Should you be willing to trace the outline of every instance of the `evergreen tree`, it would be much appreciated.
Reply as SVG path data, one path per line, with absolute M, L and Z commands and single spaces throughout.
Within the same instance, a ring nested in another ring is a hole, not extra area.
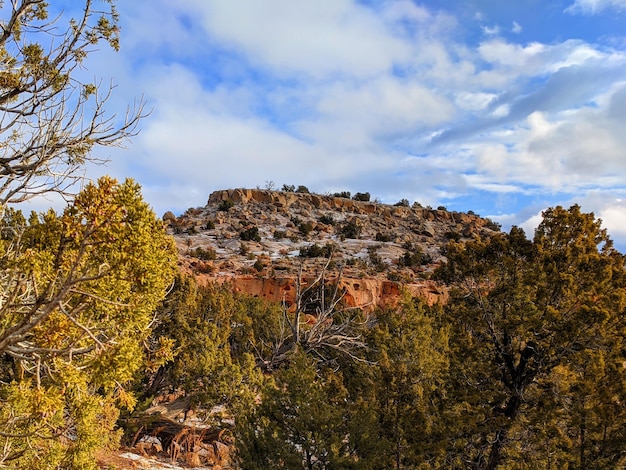
M 93 451 L 117 438 L 113 430 L 119 407 L 133 407 L 135 398 L 124 387 L 143 363 L 143 342 L 147 338 L 154 311 L 172 280 L 177 257 L 173 242 L 164 232 L 162 224 L 141 198 L 139 186 L 130 180 L 121 185 L 111 178 L 103 178 L 96 184 L 88 185 L 60 217 L 51 211 L 43 215 L 32 215 L 26 224 L 20 212 L 8 211 L 0 227 L 0 277 L 2 288 L 0 311 L 0 426 L 0 462 L 19 468 L 94 468 Z
M 524 468 L 531 462 L 563 468 L 587 468 L 595 460 L 603 468 L 612 468 L 623 459 L 623 417 L 617 404 L 624 401 L 623 331 L 626 296 L 623 256 L 614 249 L 606 232 L 592 214 L 583 214 L 577 205 L 567 210 L 558 207 L 546 211 L 532 242 L 527 240 L 522 230 L 514 227 L 508 235 L 494 236 L 486 241 L 472 241 L 465 244 L 451 242 L 447 249 L 448 262 L 439 270 L 439 278 L 454 286 L 444 319 L 451 327 L 450 397 L 447 416 L 449 429 L 449 465 L 491 469 L 507 464 Z M 611 373 L 612 381 L 601 382 Z
M 381 311 L 376 314 L 376 325 L 372 330 L 368 344 L 374 352 L 373 368 L 375 381 L 372 385 L 374 398 L 364 405 L 377 410 L 379 431 L 377 447 L 381 466 L 394 469 L 415 468 L 437 461 L 440 456 L 439 422 L 438 411 L 435 405 L 439 393 L 443 386 L 442 380 L 448 367 L 448 345 L 447 330 L 436 325 L 437 307 L 429 307 L 423 300 L 406 298 L 399 309 Z
M 259 406 L 246 416 L 240 416 L 237 442 L 238 454 L 243 468 L 254 469 L 280 468 L 291 469 L 303 468 L 309 470 L 318 469 L 351 468 L 354 463 L 348 452 L 346 417 L 347 408 L 346 403 L 347 392 L 343 384 L 341 374 L 326 368 L 318 369 L 318 362 L 298 348 L 291 355 L 290 363 L 277 371 L 272 380 L 268 382 L 261 395 Z

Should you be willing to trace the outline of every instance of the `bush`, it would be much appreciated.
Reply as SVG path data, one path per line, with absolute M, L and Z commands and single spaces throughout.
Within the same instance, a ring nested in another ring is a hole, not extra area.
M 227 211 L 234 206 L 234 202 L 232 200 L 228 199 L 229 200 L 223 200 L 218 207 L 218 210 L 221 211 Z
M 461 235 L 459 232 L 453 231 L 448 231 L 443 235 L 449 240 L 458 241 L 461 239 Z
M 389 242 L 392 240 L 392 236 L 388 234 L 384 234 L 380 232 L 377 232 L 375 236 L 375 240 L 381 242 Z
M 330 258 L 335 248 L 333 244 L 329 243 L 324 246 L 320 246 L 316 244 L 301 248 L 299 253 L 299 257 L 306 258 Z
M 263 270 L 265 266 L 265 264 L 261 259 L 257 259 L 254 264 L 253 266 L 256 271 L 259 272 Z
M 282 189 L 282 191 L 287 192 L 295 192 L 295 185 L 291 185 L 283 184 Z
M 326 225 L 334 225 L 335 223 L 335 221 L 332 215 L 323 215 L 318 219 L 320 223 L 322 223 Z
M 430 257 L 424 254 L 421 249 L 410 244 L 410 248 L 398 259 L 398 265 L 402 267 L 415 267 L 430 262 Z
M 340 191 L 342 192 L 337 192 L 332 195 L 335 197 L 351 199 L 351 192 L 349 191 Z
M 388 266 L 383 260 L 381 256 L 379 255 L 377 251 L 379 247 L 370 246 L 368 249 L 368 253 L 369 261 L 372 267 L 378 272 L 382 272 L 387 270 Z
M 362 193 L 358 192 L 351 198 L 356 201 L 369 202 L 371 196 L 369 192 Z
M 211 247 L 204 249 L 201 247 L 199 247 L 190 251 L 190 255 L 201 260 L 205 260 L 206 261 L 211 260 L 215 260 L 217 257 L 215 249 Z
M 215 229 L 215 224 L 213 220 L 207 220 L 206 224 L 205 225 L 205 230 L 210 230 Z
M 306 236 L 313 230 L 314 226 L 312 222 L 308 221 L 306 222 L 301 222 L 298 227 L 299 231 L 302 235 Z
M 410 204 L 408 200 L 403 198 L 404 199 L 402 199 L 393 205 L 395 206 L 400 207 L 410 207 Z
M 445 206 L 441 205 L 437 207 L 437 210 L 446 211 L 447 211 L 447 208 Z
M 299 185 L 296 190 L 297 193 L 304 193 L 308 194 L 310 193 L 309 189 L 305 186 L 301 185 Z
M 351 221 L 346 223 L 340 228 L 339 233 L 342 238 L 358 239 L 361 233 L 362 227 L 358 225 L 355 221 Z
M 273 234 L 273 238 L 279 240 L 287 237 L 287 232 L 285 231 L 279 230 L 275 230 Z
M 240 232 L 240 236 L 241 240 L 246 241 L 251 241 L 260 242 L 261 240 L 261 236 L 260 238 L 258 227 L 254 226 L 252 226 Z
M 484 225 L 488 228 L 494 231 L 501 231 L 501 224 L 492 220 L 488 218 L 486 219 L 487 223 Z

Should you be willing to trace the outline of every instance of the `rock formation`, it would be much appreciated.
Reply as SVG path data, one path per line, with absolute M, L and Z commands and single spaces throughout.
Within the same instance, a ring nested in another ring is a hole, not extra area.
M 179 263 L 183 269 L 194 274 L 200 282 L 228 282 L 235 291 L 288 304 L 294 301 L 297 276 L 301 273 L 302 279 L 312 278 L 328 263 L 328 273 L 337 276 L 341 272 L 340 280 L 347 305 L 366 308 L 393 306 L 401 297 L 404 289 L 433 303 L 445 299 L 446 291 L 429 278 L 444 257 L 441 250 L 450 239 L 469 239 L 492 235 L 499 228 L 493 222 L 475 215 L 420 207 L 396 206 L 324 195 L 254 189 L 231 189 L 212 192 L 205 207 L 190 209 L 177 218 L 168 213 L 164 221 L 175 237 L 180 255 Z

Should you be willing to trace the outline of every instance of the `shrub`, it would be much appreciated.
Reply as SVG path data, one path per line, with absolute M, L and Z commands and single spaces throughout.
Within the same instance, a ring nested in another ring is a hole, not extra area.
M 279 240 L 287 237 L 287 232 L 285 231 L 279 230 L 275 230 L 273 234 L 273 238 Z
M 295 192 L 295 185 L 291 185 L 283 184 L 282 189 L 282 191 L 287 192 Z
M 315 243 L 315 244 L 306 247 L 300 248 L 299 256 L 303 258 L 330 258 L 335 248 L 334 244 L 328 243 L 324 246 L 320 246 Z
M 377 272 L 381 272 L 387 270 L 388 266 L 383 260 L 381 256 L 379 255 L 377 251 L 379 247 L 377 246 L 369 246 L 368 249 L 368 253 L 369 261 L 372 266 Z
M 349 191 L 340 191 L 342 192 L 337 192 L 332 195 L 335 197 L 351 199 L 351 192 Z
M 326 225 L 334 225 L 335 223 L 335 221 L 332 215 L 323 215 L 318 219 L 320 223 L 322 223 Z
M 206 261 L 211 260 L 215 260 L 217 257 L 215 249 L 211 247 L 204 249 L 201 246 L 190 251 L 190 255 L 201 260 L 205 260 Z
M 402 267 L 412 267 L 419 266 L 424 264 L 426 258 L 421 249 L 411 247 L 411 250 L 407 250 L 398 260 L 398 265 Z
M 308 221 L 306 222 L 301 222 L 298 227 L 299 228 L 299 232 L 305 236 L 306 236 L 313 230 L 314 226 L 312 222 Z
M 263 270 L 265 266 L 264 262 L 260 259 L 257 259 L 254 264 L 253 266 L 256 271 L 259 272 Z
M 251 241 L 260 242 L 261 240 L 261 236 L 260 238 L 258 227 L 254 226 L 252 226 L 240 232 L 240 236 L 241 240 L 246 241 Z
M 437 210 L 446 211 L 447 211 L 447 208 L 445 206 L 441 205 L 437 207 Z
M 346 223 L 340 228 L 339 233 L 342 238 L 358 239 L 360 235 L 362 229 L 355 221 L 351 221 Z
M 380 232 L 377 232 L 375 236 L 375 240 L 381 242 L 389 242 L 392 240 L 392 236 L 388 234 L 384 234 Z
M 410 207 L 410 204 L 408 200 L 403 198 L 404 199 L 402 199 L 393 205 L 395 206 L 400 207 Z
M 223 200 L 218 207 L 218 210 L 221 211 L 227 211 L 234 206 L 234 202 L 232 200 L 228 199 L 227 200 Z
M 362 193 L 358 192 L 353 196 L 353 198 L 351 199 L 358 201 L 369 202 L 371 196 L 369 192 Z
M 305 186 L 301 185 L 299 185 L 296 190 L 297 193 L 304 193 L 308 194 L 310 193 L 309 189 Z
M 449 240 L 458 241 L 461 239 L 461 235 L 459 232 L 453 231 L 448 231 L 443 235 Z
M 492 220 L 488 218 L 486 219 L 487 223 L 484 225 L 488 228 L 495 231 L 501 231 L 501 224 Z

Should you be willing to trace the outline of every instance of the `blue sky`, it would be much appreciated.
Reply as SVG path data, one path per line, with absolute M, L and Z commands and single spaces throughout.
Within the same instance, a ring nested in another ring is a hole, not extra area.
M 236 187 L 265 187 L 267 183 L 305 185 L 315 192 L 367 191 L 383 202 L 394 203 L 403 198 L 452 210 L 473 211 L 501 222 L 504 228 L 520 224 L 530 234 L 546 206 L 577 204 L 601 217 L 621 252 L 626 244 L 626 0 L 451 0 L 447 1 L 319 0 L 145 0 L 118 2 L 122 28 L 120 53 L 103 49 L 88 59 L 88 73 L 117 84 L 110 108 L 122 114 L 125 104 L 142 95 L 153 112 L 142 122 L 142 132 L 122 151 L 105 150 L 111 164 L 90 170 L 91 177 L 106 172 L 119 178 L 133 177 L 143 185 L 145 197 L 159 214 L 204 205 L 212 190 Z

